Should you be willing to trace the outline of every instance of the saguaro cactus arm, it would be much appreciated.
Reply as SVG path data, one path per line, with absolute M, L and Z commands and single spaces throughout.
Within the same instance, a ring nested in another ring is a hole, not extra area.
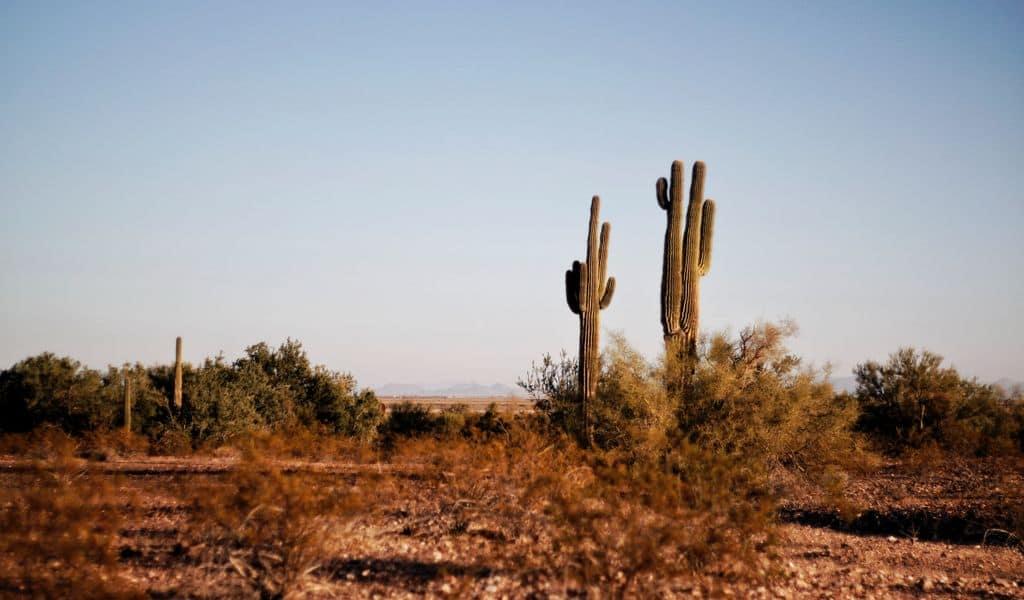
M 599 305 L 600 309 L 605 309 L 610 305 L 615 289 L 615 285 L 616 281 L 614 277 L 610 277 L 607 281 L 603 295 Z
M 568 306 L 573 313 L 578 315 L 581 309 L 579 299 L 579 274 L 574 261 L 573 268 L 566 271 L 565 276 L 566 297 Z
M 712 254 L 712 249 L 715 209 L 715 202 L 711 199 L 706 199 L 703 204 L 701 223 L 700 249 L 699 260 L 700 275 L 704 276 L 710 271 Z

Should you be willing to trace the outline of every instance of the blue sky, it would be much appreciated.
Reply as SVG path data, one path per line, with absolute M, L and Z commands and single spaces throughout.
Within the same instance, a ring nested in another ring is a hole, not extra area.
M 792 317 L 802 328 L 793 348 L 815 364 L 831 361 L 840 376 L 865 358 L 882 358 L 901 345 L 923 346 L 944 355 L 963 371 L 987 379 L 1024 377 L 1024 4 L 1017 2 L 775 3 L 101 3 L 0 3 L 0 366 L 47 349 L 92 364 L 169 361 L 179 334 L 191 361 L 222 351 L 231 358 L 252 342 L 299 338 L 315 361 L 353 373 L 363 383 L 513 382 L 541 352 L 575 348 L 577 322 L 564 303 L 563 271 L 583 253 L 589 197 L 599 193 L 612 230 L 610 268 L 620 287 L 602 322 L 653 358 L 661 348 L 658 296 L 664 215 L 655 203 L 654 184 L 675 158 L 708 163 L 707 193 L 718 202 L 713 271 L 702 281 L 703 328 L 733 330 L 758 320 Z

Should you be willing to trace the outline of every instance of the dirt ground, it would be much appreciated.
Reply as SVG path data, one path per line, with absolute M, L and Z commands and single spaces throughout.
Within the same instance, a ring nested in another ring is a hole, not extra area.
M 714 572 L 651 583 L 657 597 L 841 598 L 907 598 L 925 595 L 946 597 L 1024 598 L 1024 550 L 996 529 L 1006 520 L 1007 492 L 1020 489 L 1020 465 L 968 462 L 920 469 L 894 463 L 849 481 L 846 486 L 859 501 L 852 515 L 842 516 L 812 491 L 794 489 L 779 513 L 783 523 L 768 577 L 758 580 L 735 579 Z M 358 481 L 369 474 L 391 472 L 403 492 L 393 505 L 367 512 L 332 533 L 337 539 L 317 562 L 314 585 L 306 587 L 307 596 L 320 597 L 372 598 L 467 597 L 498 598 L 606 597 L 601 589 L 573 589 L 560 579 L 522 568 L 502 546 L 507 543 L 484 528 L 453 528 L 437 510 L 429 483 L 415 477 L 415 466 L 302 462 L 282 461 L 281 468 Z M 222 478 L 233 470 L 236 458 L 146 458 L 114 459 L 89 465 L 116 485 L 117 497 L 134 506 L 118 531 L 116 570 L 134 588 L 153 598 L 251 597 L 255 595 L 232 565 L 204 560 L 202 544 L 188 538 L 189 509 L 174 492 L 202 480 Z M 25 486 L 35 469 L 24 459 L 0 456 L 0 486 Z M 3 563 L 17 558 L 0 558 L 0 596 L 33 596 L 32 590 L 4 575 Z

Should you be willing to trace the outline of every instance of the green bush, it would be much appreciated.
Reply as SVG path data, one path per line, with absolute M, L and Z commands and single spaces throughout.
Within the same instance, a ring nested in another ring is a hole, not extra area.
M 354 377 L 311 365 L 299 342 L 288 340 L 275 350 L 263 343 L 248 347 L 243 357 L 229 364 L 221 356 L 205 360 L 199 367 L 183 366 L 183 411 L 171 411 L 168 400 L 173 390 L 173 369 L 169 365 L 110 367 L 104 374 L 85 368 L 71 358 L 60 358 L 48 353 L 26 359 L 0 373 L 0 432 L 25 432 L 46 423 L 76 435 L 121 427 L 124 421 L 123 388 L 125 376 L 131 380 L 133 389 L 132 430 L 145 435 L 160 448 L 167 446 L 180 449 L 184 437 L 192 446 L 205 443 L 219 444 L 248 433 L 285 431 L 303 427 L 364 439 L 374 436 L 383 417 L 383 408 L 371 390 L 358 390 Z
M 618 335 L 613 335 L 602 355 L 602 372 L 592 412 L 595 442 L 599 448 L 623 450 L 637 457 L 665 460 L 665 453 L 686 443 L 720 456 L 741 455 L 767 466 L 821 467 L 848 459 L 857 445 L 851 430 L 857 416 L 856 402 L 834 394 L 825 371 L 801 366 L 801 360 L 787 351 L 785 341 L 797 331 L 791 323 L 768 324 L 744 328 L 736 339 L 721 333 L 702 340 L 695 361 L 669 350 L 657 368 L 651 366 Z M 578 396 L 576 390 L 576 362 L 563 354 L 557 362 L 548 355 L 518 382 L 534 399 L 538 414 L 551 428 L 575 435 L 578 424 Z
M 835 394 L 828 378 L 828 372 L 802 366 L 800 359 L 789 352 L 784 342 L 797 331 L 792 323 L 766 323 L 744 328 L 735 339 L 725 334 L 717 334 L 702 342 L 689 384 L 680 388 L 677 405 L 678 434 L 693 444 L 721 455 L 742 455 L 754 462 L 805 469 L 820 468 L 847 461 L 857 446 L 851 429 L 857 418 L 856 403 Z M 669 359 L 664 366 L 664 375 L 668 381 L 678 381 L 680 365 Z
M 974 379 L 963 378 L 953 367 L 945 367 L 941 356 L 925 350 L 919 351 L 913 348 L 901 348 L 883 364 L 868 360 L 855 368 L 857 387 L 855 396 L 861 410 L 858 426 L 895 452 L 930 444 L 935 444 L 948 450 L 969 454 L 984 455 L 1003 453 L 1021 445 L 1024 432 L 1021 403 L 1005 397 L 994 386 L 981 384 Z
M 465 405 L 448 406 L 436 412 L 425 406 L 408 402 L 404 402 L 390 408 L 387 418 L 379 429 L 385 447 L 393 448 L 396 442 L 402 438 L 431 438 L 437 440 L 452 440 L 461 439 L 485 441 L 497 436 L 507 434 L 512 426 L 511 422 L 499 412 L 495 404 L 490 404 L 484 413 L 473 414 Z
M 93 429 L 111 426 L 120 411 L 118 405 L 110 400 L 104 392 L 104 381 L 98 372 L 83 367 L 79 362 L 67 357 L 57 357 L 49 352 L 22 360 L 0 374 L 0 430 L 7 432 L 25 432 L 45 423 L 56 425 L 69 432 L 79 433 Z

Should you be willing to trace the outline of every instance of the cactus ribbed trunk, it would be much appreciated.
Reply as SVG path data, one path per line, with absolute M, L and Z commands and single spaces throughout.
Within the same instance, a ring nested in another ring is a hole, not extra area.
M 659 206 L 667 212 L 667 222 L 663 260 L 661 318 L 667 348 L 676 347 L 690 357 L 695 357 L 699 331 L 700 279 L 710 270 L 715 207 L 713 200 L 704 200 L 705 164 L 699 161 L 694 163 L 684 230 L 683 225 L 683 162 L 674 160 L 671 170 L 671 184 L 661 177 L 657 182 L 656 189 Z
M 130 433 L 132 424 L 131 422 L 132 404 L 132 381 L 127 366 L 126 366 L 123 373 L 123 389 L 124 415 L 123 424 L 125 433 Z
M 183 377 L 182 370 L 182 339 L 180 336 L 176 338 L 176 344 L 174 374 L 173 403 L 175 410 L 180 411 L 182 407 L 182 381 Z
M 598 233 L 600 198 L 594 195 L 591 205 L 585 262 L 574 261 L 571 270 L 566 272 L 566 297 L 571 311 L 579 316 L 580 325 L 578 385 L 580 397 L 580 410 L 583 443 L 588 446 L 593 444 L 593 432 L 591 410 L 597 387 L 600 368 L 599 342 L 600 326 L 600 311 L 610 304 L 615 288 L 615 278 L 606 278 L 610 231 L 610 224 L 605 222 Z

